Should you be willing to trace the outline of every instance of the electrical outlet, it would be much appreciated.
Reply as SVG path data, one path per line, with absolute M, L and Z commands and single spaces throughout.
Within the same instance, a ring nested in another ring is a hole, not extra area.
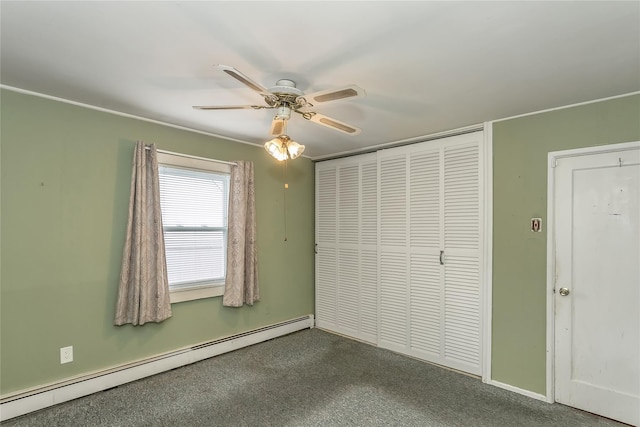
M 70 346 L 66 347 L 60 348 L 60 363 L 62 364 L 69 363 L 73 361 L 73 346 Z

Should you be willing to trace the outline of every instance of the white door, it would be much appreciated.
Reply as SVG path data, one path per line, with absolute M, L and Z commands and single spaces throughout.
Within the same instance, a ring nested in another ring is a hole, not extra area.
M 640 212 L 640 149 L 636 146 L 627 150 L 584 155 L 558 159 L 555 169 L 555 195 L 554 204 L 556 257 L 555 306 L 555 401 L 635 425 L 640 424 Z

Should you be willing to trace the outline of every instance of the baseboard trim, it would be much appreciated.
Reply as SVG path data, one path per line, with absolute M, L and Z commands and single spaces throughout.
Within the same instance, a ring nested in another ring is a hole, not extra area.
M 0 422 L 38 410 L 124 384 L 219 355 L 225 353 L 262 342 L 301 330 L 314 327 L 314 315 L 309 315 L 243 333 L 167 353 L 130 364 L 124 365 L 82 376 L 69 379 L 37 388 L 14 393 L 8 396 L 3 396 L 0 402 Z
M 487 384 L 513 392 L 535 399 L 550 403 L 554 403 L 548 400 L 546 396 L 538 393 L 523 389 L 507 384 L 492 380 L 488 380 Z

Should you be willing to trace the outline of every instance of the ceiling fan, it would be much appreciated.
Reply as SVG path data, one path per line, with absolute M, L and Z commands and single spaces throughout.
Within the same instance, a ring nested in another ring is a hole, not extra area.
M 282 135 L 286 128 L 286 121 L 290 119 L 292 112 L 300 114 L 304 119 L 350 135 L 357 135 L 362 131 L 356 127 L 316 112 L 312 110 L 318 104 L 342 99 L 365 96 L 365 90 L 355 85 L 346 86 L 338 89 L 333 89 L 307 94 L 298 89 L 294 81 L 287 79 L 279 79 L 274 87 L 266 88 L 232 67 L 224 65 L 216 65 L 219 69 L 236 79 L 251 89 L 259 93 L 264 99 L 266 105 L 239 105 L 217 106 L 193 106 L 194 109 L 205 110 L 254 109 L 276 109 L 277 111 L 272 122 L 271 135 Z

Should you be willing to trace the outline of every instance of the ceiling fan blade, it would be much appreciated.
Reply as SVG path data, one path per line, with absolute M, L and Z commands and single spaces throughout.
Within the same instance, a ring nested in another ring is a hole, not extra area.
M 280 119 L 274 118 L 272 122 L 271 131 L 271 135 L 278 136 L 284 133 L 285 124 L 285 120 L 284 119 Z
M 255 91 L 261 94 L 266 95 L 270 95 L 266 88 L 259 84 L 254 81 L 236 69 L 232 67 L 224 65 L 215 65 L 221 70 L 250 88 Z
M 192 108 L 200 110 L 227 110 L 248 109 L 270 109 L 275 107 L 268 106 L 246 105 L 237 105 L 233 106 L 193 106 Z
M 347 134 L 352 135 L 358 135 L 361 131 L 360 129 L 345 123 L 337 120 L 318 113 L 309 113 L 299 112 L 304 118 L 313 122 Z
M 312 106 L 318 103 L 320 103 L 361 96 L 366 96 L 365 90 L 356 85 L 351 85 L 337 89 L 333 89 L 307 94 L 301 96 L 306 102 Z

